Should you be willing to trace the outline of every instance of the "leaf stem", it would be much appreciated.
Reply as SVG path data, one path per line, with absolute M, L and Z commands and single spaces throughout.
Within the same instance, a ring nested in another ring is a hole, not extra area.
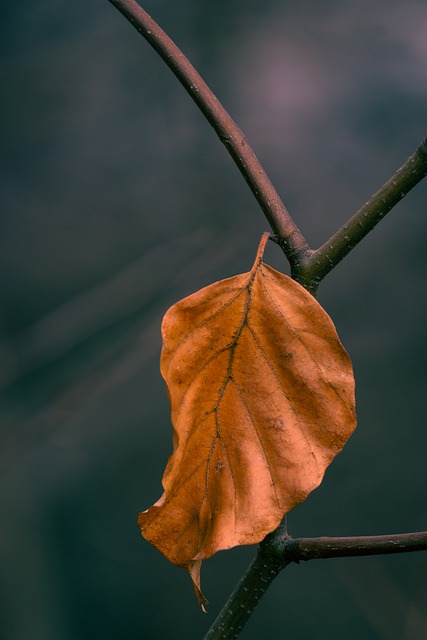
M 309 249 L 307 243 L 289 213 L 242 132 L 211 90 L 179 48 L 150 16 L 133 0 L 109 0 L 131 23 L 156 51 L 169 67 L 212 126 L 232 157 L 262 209 L 274 233 L 280 240 L 280 245 L 290 262 L 309 253 Z
M 338 537 L 294 538 L 287 536 L 284 523 L 267 537 L 259 546 L 257 555 L 249 567 L 203 640 L 234 640 L 239 634 L 273 580 L 290 563 L 318 559 L 365 556 L 383 554 L 392 554 L 427 550 L 427 531 L 399 534 L 372 536 Z
M 293 276 L 310 291 L 314 292 L 322 279 L 364 238 L 385 216 L 397 203 L 427 175 L 427 136 L 421 143 L 416 150 L 385 184 L 320 248 L 304 256 L 293 264 Z

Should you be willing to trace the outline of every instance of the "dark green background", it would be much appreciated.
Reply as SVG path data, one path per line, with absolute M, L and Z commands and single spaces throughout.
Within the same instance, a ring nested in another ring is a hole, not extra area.
M 10 640 L 108 640 L 201 639 L 254 552 L 253 547 L 223 552 L 204 564 L 203 587 L 211 603 L 208 615 L 200 614 L 186 573 L 169 564 L 140 537 L 135 516 L 160 497 L 162 470 L 171 450 L 171 429 L 166 391 L 158 369 L 161 315 L 178 299 L 213 281 L 248 270 L 266 221 L 220 142 L 162 61 L 106 0 L 25 0 L 1 4 L 1 77 L 0 348 L 1 414 L 0 637 Z M 197 67 L 245 133 L 312 247 L 322 244 L 394 171 L 426 135 L 427 73 L 427 6 L 423 0 L 304 1 L 147 0 L 144 7 L 162 24 Z M 359 428 L 329 470 L 322 486 L 288 517 L 293 535 L 378 534 L 426 529 L 426 368 L 427 184 L 420 184 L 320 286 L 319 300 L 332 316 L 356 369 Z M 290 567 L 277 579 L 241 638 L 425 640 L 427 636 L 427 555 L 417 554 L 386 558 L 334 560 Z M 280 250 L 271 244 L 265 259 L 276 268 L 288 271 Z

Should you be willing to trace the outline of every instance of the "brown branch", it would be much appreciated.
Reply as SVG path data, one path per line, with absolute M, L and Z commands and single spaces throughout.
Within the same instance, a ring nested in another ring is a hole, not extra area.
M 374 228 L 397 203 L 427 175 L 427 136 L 417 149 L 385 184 L 349 219 L 347 223 L 332 236 L 322 247 L 302 257 L 300 261 L 294 265 L 293 274 L 297 280 L 313 293 L 322 279 Z
M 280 244 L 290 262 L 308 253 L 309 249 L 307 244 L 250 146 L 243 133 L 183 53 L 153 19 L 133 0 L 109 0 L 131 23 L 156 51 L 172 71 L 212 126 L 232 157 L 261 207 L 274 233 L 281 240 Z
M 258 553 L 203 640 L 233 640 L 237 638 L 247 621 L 272 582 L 280 572 L 291 563 L 316 559 L 365 556 L 383 554 L 392 554 L 427 550 L 427 531 L 412 533 L 375 536 L 340 537 L 294 538 L 287 536 L 285 525 L 281 525 L 278 529 L 268 536 L 259 546 Z

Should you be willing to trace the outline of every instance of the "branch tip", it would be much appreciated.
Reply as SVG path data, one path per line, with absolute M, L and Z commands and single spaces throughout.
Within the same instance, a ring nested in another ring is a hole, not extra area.
M 316 289 L 319 283 L 331 270 L 335 268 L 344 257 L 358 245 L 364 238 L 427 174 L 427 136 L 421 143 L 416 150 L 394 174 L 334 235 L 318 249 L 305 255 L 302 261 L 295 267 L 295 278 L 309 290 Z

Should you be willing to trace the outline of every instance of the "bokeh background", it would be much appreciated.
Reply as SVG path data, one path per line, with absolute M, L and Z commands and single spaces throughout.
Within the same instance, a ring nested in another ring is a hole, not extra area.
M 216 280 L 247 270 L 267 223 L 224 148 L 171 73 L 141 37 L 106 0 L 23 0 L 0 4 L 1 58 L 0 366 L 1 406 L 0 637 L 6 640 L 112 640 L 201 639 L 256 550 L 248 547 L 221 553 L 203 565 L 203 587 L 211 603 L 207 616 L 199 612 L 188 577 L 140 538 L 136 516 L 161 495 L 161 474 L 172 447 L 167 395 L 159 372 L 160 322 L 166 309 L 180 298 Z M 302 0 L 298 3 L 281 0 L 146 0 L 144 5 L 184 50 L 243 130 L 312 247 L 318 247 L 401 165 L 427 132 L 427 6 L 424 0 Z M 378 534 L 426 529 L 426 371 L 427 183 L 421 183 L 321 285 L 318 298 L 333 318 L 355 365 L 359 428 L 328 471 L 323 485 L 288 517 L 291 535 Z M 315 562 L 290 567 L 278 578 L 241 636 L 249 640 L 287 636 L 297 639 L 425 640 L 427 636 L 427 555 L 422 554 Z M 281 251 L 271 243 L 265 260 L 287 273 Z

